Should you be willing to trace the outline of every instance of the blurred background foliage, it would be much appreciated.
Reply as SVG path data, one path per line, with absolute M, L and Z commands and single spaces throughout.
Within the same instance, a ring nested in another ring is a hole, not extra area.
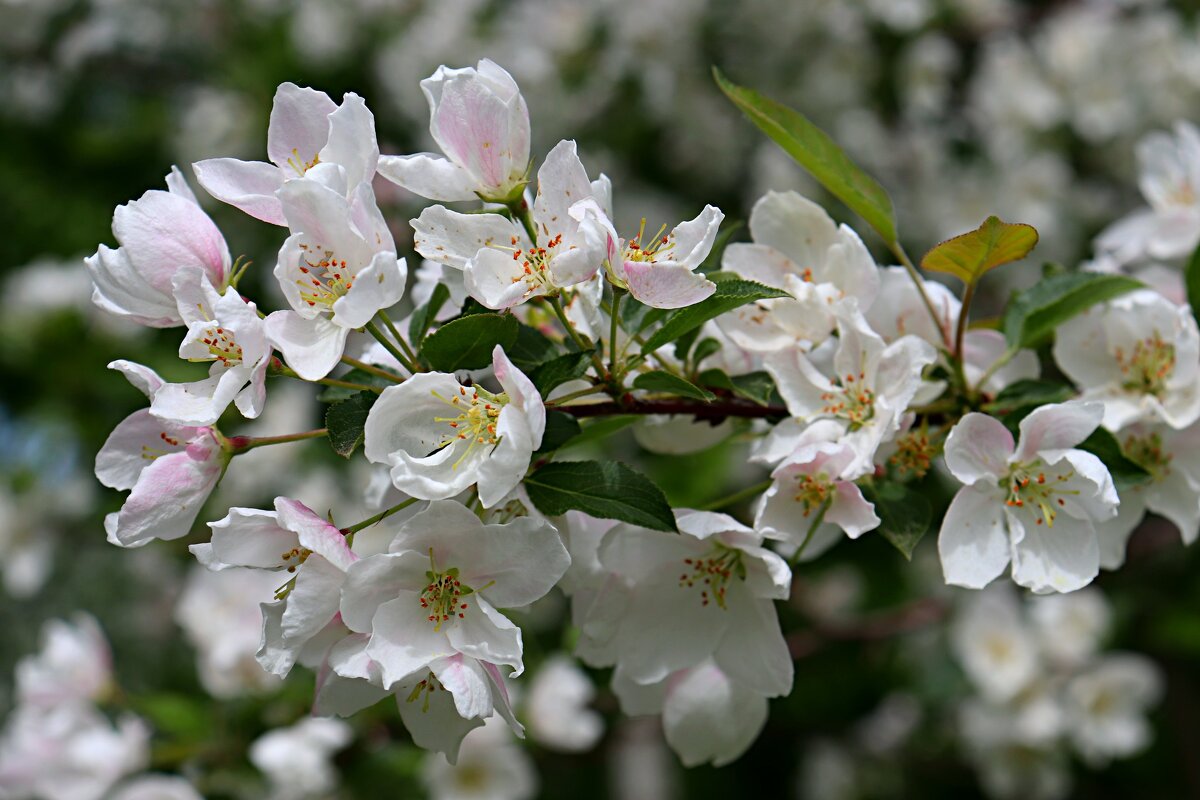
M 281 81 L 363 95 L 375 114 L 383 153 L 428 150 L 427 108 L 417 83 L 441 63 L 459 67 L 489 56 L 513 72 L 529 101 L 537 154 L 562 138 L 576 138 L 588 170 L 612 175 L 619 219 L 680 220 L 711 201 L 735 221 L 769 188 L 795 188 L 824 201 L 835 218 L 855 222 L 735 112 L 710 81 L 709 65 L 806 112 L 892 191 L 905 243 L 914 254 L 994 213 L 1039 227 L 1041 258 L 1075 266 L 1098 229 L 1137 203 L 1133 142 L 1178 118 L 1200 119 L 1200 41 L 1194 2 L 940 0 L 245 0 L 0 0 L 0 210 L 5 246 L 0 257 L 0 565 L 9 589 L 0 606 L 0 692 L 9 692 L 15 659 L 36 649 L 41 621 L 84 608 L 97 616 L 113 643 L 121 701 L 155 726 L 155 767 L 191 774 L 207 798 L 263 796 L 245 749 L 258 734 L 306 715 L 313 677 L 300 670 L 280 689 L 214 701 L 197 675 L 196 649 L 176 624 L 176 603 L 191 566 L 184 541 L 123 552 L 104 542 L 102 515 L 119 507 L 119 496 L 94 484 L 90 461 L 114 425 L 143 401 L 106 363 L 120 357 L 151 364 L 170 379 L 189 374 L 175 356 L 177 332 L 130 328 L 99 316 L 80 259 L 111 239 L 112 209 L 160 185 L 169 168 L 213 156 L 261 157 L 272 94 Z M 640 728 L 616 726 L 616 700 L 602 688 L 596 703 L 610 721 L 607 739 L 588 755 L 563 755 L 532 745 L 544 798 L 653 797 L 625 772 L 660 768 L 678 796 L 841 797 L 965 797 L 980 792 L 952 724 L 965 680 L 945 648 L 945 611 L 958 595 L 940 586 L 930 535 L 909 565 L 881 537 L 867 536 L 797 570 L 796 595 L 782 616 L 800 654 L 792 696 L 773 702 L 769 725 L 752 749 L 731 767 L 680 771 Z M 1076 797 L 1200 797 L 1200 590 L 1198 556 L 1152 520 L 1133 540 L 1129 567 L 1098 581 L 1117 611 L 1112 646 L 1150 654 L 1165 670 L 1168 694 L 1154 717 L 1155 741 L 1146 753 L 1097 773 L 1075 769 Z M 288 446 L 253 464 L 236 465 L 211 506 L 264 505 L 283 490 L 353 518 L 366 480 L 366 470 L 330 469 L 337 457 L 314 444 Z M 357 741 L 338 757 L 343 797 L 419 797 L 421 753 L 409 746 L 393 708 L 385 703 L 356 719 Z M 675 504 L 700 504 L 758 480 L 738 439 L 687 457 L 644 453 L 626 430 L 606 453 L 637 464 L 659 481 Z M 253 259 L 246 294 L 267 299 L 280 232 L 218 203 L 206 204 L 235 252 Z M 901 744 L 881 751 L 862 744 L 861 725 L 897 696 L 921 710 Z M 524 617 L 529 664 L 570 644 L 560 640 L 565 605 L 558 597 Z M 320 406 L 301 392 L 256 426 L 280 434 L 316 425 Z M 381 185 L 380 200 L 405 254 L 418 199 Z M 851 765 L 851 783 L 819 777 L 829 751 Z M 882 613 L 895 623 L 886 635 L 861 635 Z M 1018 275 L 988 287 L 997 298 L 1029 276 Z M 29 578 L 30 562 L 49 570 L 44 582 Z M 647 751 L 640 762 L 617 746 Z

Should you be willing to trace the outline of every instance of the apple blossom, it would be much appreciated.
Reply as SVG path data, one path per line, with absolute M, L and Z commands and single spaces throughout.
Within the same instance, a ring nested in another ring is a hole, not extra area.
M 1063 594 L 1030 596 L 1026 601 L 1031 619 L 1044 657 L 1055 666 L 1068 669 L 1081 667 L 1090 662 L 1099 650 L 1111 624 L 1112 612 L 1101 590 L 1090 587 L 1074 592 Z
M 1017 597 L 1008 586 L 998 585 L 989 588 L 968 600 L 954 621 L 950 634 L 953 651 L 967 676 L 987 700 L 998 702 L 1010 701 L 1027 688 L 1039 675 L 1041 667 L 1036 637 L 1023 618 Z
M 772 486 L 766 491 L 755 517 L 754 528 L 767 538 L 782 540 L 787 551 L 805 559 L 815 558 L 834 544 L 840 537 L 840 533 L 856 538 L 881 524 L 871 505 L 852 481 L 861 475 L 846 472 L 856 461 L 856 453 L 849 444 L 822 443 L 801 448 L 772 471 Z
M 756 202 L 748 222 L 754 242 L 728 245 L 722 257 L 722 267 L 745 278 L 789 292 L 792 297 L 757 301 L 720 317 L 719 323 L 738 346 L 764 353 L 797 346 L 811 347 L 828 337 L 836 325 L 834 305 L 846 298 L 854 298 L 861 312 L 871 308 L 880 285 L 879 272 L 872 257 L 856 233 L 846 225 L 837 226 L 821 207 L 795 192 L 769 192 Z M 891 296 L 887 308 L 894 307 Z
M 1151 259 L 1175 259 L 1190 254 L 1200 240 L 1200 131 L 1192 123 L 1181 121 L 1176 124 L 1174 135 L 1157 131 L 1147 135 L 1137 146 L 1141 191 L 1149 206 L 1133 213 L 1108 227 L 1097 237 L 1096 245 L 1101 257 L 1111 259 L 1119 266 Z
M 102 244 L 95 254 L 84 259 L 94 284 L 93 302 L 106 311 L 149 327 L 170 327 L 183 324 L 174 294 L 173 279 L 181 270 L 198 269 L 214 286 L 224 289 L 231 277 L 231 258 L 224 237 L 200 206 L 178 169 L 173 167 L 166 179 L 168 190 L 149 190 L 138 199 L 118 207 L 114 212 L 112 230 L 120 245 L 116 251 Z
M 1011 561 L 1014 582 L 1040 593 L 1073 591 L 1090 583 L 1099 570 L 1099 549 L 1095 524 L 1115 516 L 1119 500 L 1107 468 L 1096 456 L 1076 448 L 1100 423 L 1104 409 L 1097 403 L 1072 403 L 1041 406 L 1020 422 L 1020 440 L 1014 445 L 1012 434 L 997 420 L 982 413 L 968 413 L 951 431 L 945 446 L 946 464 L 952 474 L 963 484 L 947 511 L 939 535 L 939 550 L 947 583 L 980 589 L 999 576 Z
M 495 608 L 527 605 L 549 591 L 566 570 L 570 559 L 553 527 L 528 516 L 503 525 L 485 525 L 461 503 L 437 500 L 401 525 L 387 553 L 364 558 L 349 567 L 341 598 L 341 618 L 351 632 L 371 634 L 364 654 L 379 664 L 385 690 L 425 669 L 434 661 L 460 654 L 495 665 L 507 665 L 519 673 L 523 668 L 520 630 Z
M 177 273 L 173 282 L 180 316 L 189 329 L 179 350 L 180 357 L 191 361 L 212 362 L 209 378 L 191 383 L 165 384 L 153 392 L 150 412 L 155 416 L 174 423 L 203 426 L 215 424 L 232 401 L 245 416 L 253 419 L 260 414 L 265 403 L 265 380 L 272 353 L 263 322 L 259 317 L 254 303 L 245 301 L 233 287 L 220 294 L 200 271 L 188 270 Z
M 575 142 L 563 140 L 548 153 L 538 172 L 538 187 L 529 222 L 537 240 L 518 222 L 508 220 L 498 214 L 463 214 L 438 206 L 428 207 L 412 224 L 416 232 L 414 247 L 425 258 L 463 270 L 465 288 L 469 294 L 489 309 L 506 309 L 538 296 L 558 294 L 559 290 L 592 279 L 605 258 L 605 227 L 599 220 L 593 187 L 577 154 Z
M 1116 432 L 1133 422 L 1162 422 L 1176 429 L 1185 428 L 1200 418 L 1200 331 L 1189 307 L 1177 306 L 1152 291 L 1137 291 L 1093 308 L 1059 326 L 1053 350 L 1055 360 L 1065 374 L 1081 388 L 1081 399 L 1103 402 L 1103 427 Z
M 364 451 L 369 461 L 389 465 L 393 485 L 410 496 L 433 500 L 450 498 L 476 484 L 482 505 L 488 509 L 503 500 L 522 479 L 535 449 L 540 446 L 545 426 L 545 410 L 540 395 L 527 377 L 510 362 L 499 344 L 493 351 L 493 371 L 503 391 L 494 394 L 479 386 L 464 387 L 451 374 L 422 372 L 399 385 L 386 388 L 369 412 L 364 429 Z
M 463 800 L 470 797 L 488 798 L 488 800 L 529 800 L 535 796 L 538 786 L 537 773 L 528 754 L 513 742 L 511 734 L 496 722 L 491 722 L 467 736 L 455 762 L 441 755 L 430 754 L 426 758 L 421 777 L 428 790 L 431 800 Z
M 838 440 L 853 448 L 856 458 L 843 469 L 848 474 L 861 474 L 870 469 L 880 444 L 894 436 L 899 429 L 902 416 L 920 388 L 922 369 L 935 361 L 936 352 L 930 344 L 914 336 L 904 336 L 888 345 L 870 329 L 861 313 L 851 306 L 842 305 L 837 314 L 838 343 L 828 368 L 820 369 L 812 358 L 798 349 L 779 351 L 764 358 L 766 369 L 773 377 L 793 419 L 780 423 L 764 444 L 764 453 L 785 455 L 799 445 L 803 425 L 828 419 L 842 429 Z
M 295 499 L 280 497 L 275 500 L 275 511 L 233 508 L 224 519 L 209 524 L 213 534 L 211 543 L 192 545 L 190 549 L 204 566 L 216 570 L 239 566 L 288 573 L 293 577 L 277 592 L 275 602 L 263 604 L 263 642 L 257 657 L 265 670 L 274 674 L 286 676 L 306 645 L 333 621 L 338 612 L 339 594 L 348 569 L 359 558 L 351 550 L 340 530 Z
M 608 641 L 591 643 L 588 658 L 596 665 L 616 664 L 631 681 L 643 684 L 658 683 L 674 671 L 695 666 L 710 656 L 731 679 L 766 697 L 787 694 L 792 683 L 792 668 L 772 600 L 787 598 L 791 572 L 780 556 L 761 546 L 762 536 L 725 515 L 699 511 L 680 511 L 677 516 L 680 534 L 672 534 L 621 524 L 608 531 L 598 549 L 599 564 L 615 578 L 605 583 L 590 605 L 583 632 L 603 630 Z M 588 625 L 594 620 L 607 623 L 598 628 Z
M 407 273 L 406 260 L 396 258 L 395 245 L 368 183 L 360 183 L 351 190 L 349 198 L 313 178 L 303 178 L 288 182 L 278 193 L 292 235 L 283 243 L 274 273 L 292 310 L 274 311 L 265 322 L 271 342 L 281 350 L 288 365 L 306 380 L 317 380 L 328 374 L 342 357 L 349 331 L 369 324 L 376 313 L 397 303 L 403 294 Z
M 306 718 L 289 727 L 270 730 L 251 743 L 248 753 L 251 763 L 267 776 L 271 789 L 271 797 L 281 800 L 299 800 L 303 798 L 325 797 L 337 787 L 338 773 L 332 762 L 333 755 L 350 743 L 353 733 L 350 727 L 340 720 L 324 718 Z
M 217 484 L 230 459 L 213 428 L 182 425 L 154 417 L 147 408 L 127 416 L 111 433 L 96 457 L 96 476 L 105 487 L 131 491 L 120 511 L 108 514 L 104 520 L 109 542 L 126 547 L 141 546 L 154 539 L 171 540 L 187 535 L 201 507 Z M 164 383 L 151 369 L 119 360 L 109 366 L 125 373 L 132 383 L 151 397 Z
M 638 233 L 628 240 L 621 239 L 608 219 L 610 215 L 598 203 L 590 207 L 591 215 L 606 228 L 606 262 L 609 279 L 615 287 L 627 290 L 634 299 L 654 308 L 671 309 L 692 305 L 708 298 L 717 286 L 696 270 L 708 256 L 713 246 L 724 215 L 718 208 L 708 204 L 693 220 L 680 223 L 667 234 L 665 226 L 647 238 L 644 219 Z
M 573 661 L 565 655 L 555 655 L 542 664 L 535 674 L 524 701 L 525 713 L 532 738 L 548 748 L 565 752 L 584 752 L 592 749 L 603 734 L 604 722 L 600 715 L 588 707 L 595 695 L 595 688 L 585 672 Z
M 336 170 L 342 183 L 351 189 L 374 178 L 379 154 L 372 115 L 362 98 L 352 92 L 346 94 L 338 106 L 323 92 L 286 82 L 279 85 L 275 95 L 267 134 L 267 151 L 270 162 L 249 162 L 231 158 L 206 159 L 193 165 L 198 182 L 214 197 L 233 206 L 262 221 L 281 226 L 288 223 L 285 210 L 277 193 L 285 184 L 314 172 Z
M 430 133 L 446 157 L 426 153 L 404 156 L 381 156 L 378 166 L 379 174 L 422 197 L 441 202 L 482 199 L 503 203 L 520 193 L 527 179 L 530 157 L 530 124 L 526 104 L 516 83 L 507 71 L 488 59 L 482 59 L 475 68 L 450 69 L 442 65 L 419 85 L 430 106 Z
M 1115 653 L 1105 656 L 1093 666 L 1074 677 L 1067 686 L 1069 735 L 1075 748 L 1088 763 L 1099 766 L 1106 764 L 1113 758 L 1124 758 L 1139 752 L 1149 744 L 1152 734 L 1145 712 L 1158 703 L 1163 692 L 1162 679 L 1158 668 L 1148 658 L 1132 653 Z
M 112 688 L 112 657 L 108 643 L 96 620 L 88 614 L 78 613 L 70 621 L 50 620 L 43 626 L 41 651 L 37 654 L 20 659 L 15 669 L 17 699 L 21 706 L 47 708 L 73 702 L 100 701 Z
M 613 679 L 613 688 L 625 713 L 631 715 L 661 714 L 665 739 L 687 768 L 710 762 L 715 767 L 723 766 L 739 758 L 756 739 L 766 723 L 768 712 L 767 698 L 731 676 L 710 658 L 694 666 L 673 673 L 661 681 L 650 685 L 643 685 L 629 679 L 618 666 Z
M 204 800 L 201 796 L 186 779 L 174 776 L 155 774 L 144 774 L 121 785 L 108 800 Z

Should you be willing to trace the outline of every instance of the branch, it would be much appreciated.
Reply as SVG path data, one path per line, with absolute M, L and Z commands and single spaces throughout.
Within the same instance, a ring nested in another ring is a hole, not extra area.
M 559 410 L 580 418 L 619 415 L 685 415 L 707 420 L 721 420 L 729 417 L 750 418 L 784 418 L 789 416 L 786 407 L 773 405 L 764 406 L 731 398 L 707 403 L 699 401 L 677 400 L 643 400 L 625 396 L 621 401 L 594 403 L 583 403 L 555 407 Z

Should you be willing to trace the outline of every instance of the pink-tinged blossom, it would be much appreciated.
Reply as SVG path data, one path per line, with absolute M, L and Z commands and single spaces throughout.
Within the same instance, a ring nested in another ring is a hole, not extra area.
M 115 250 L 103 245 L 85 261 L 94 283 L 93 302 L 106 311 L 149 327 L 171 327 L 183 324 L 174 295 L 173 280 L 178 273 L 190 269 L 197 269 L 215 286 L 223 289 L 230 278 L 231 257 L 223 235 L 198 204 L 181 173 L 174 167 L 166 179 L 168 191 L 150 190 L 137 200 L 118 207 L 114 213 L 112 230 L 120 246 Z
M 202 273 L 191 270 L 177 274 L 174 283 L 179 312 L 188 330 L 179 350 L 180 357 L 193 362 L 211 362 L 208 379 L 189 383 L 165 384 L 152 394 L 151 413 L 155 416 L 178 424 L 214 425 L 232 401 L 247 419 L 258 417 L 265 403 L 265 380 L 271 353 L 263 321 L 259 317 L 254 303 L 244 300 L 233 287 L 219 293 Z
M 540 446 L 545 426 L 545 410 L 542 399 L 531 381 L 510 362 L 499 344 L 493 352 L 493 369 L 502 391 L 496 395 L 478 386 L 464 387 L 450 373 L 421 373 L 385 390 L 370 410 L 364 429 L 364 451 L 369 461 L 388 465 L 394 486 L 411 496 L 430 500 L 447 499 L 476 484 L 483 507 L 490 508 L 505 498 L 524 477 L 534 451 Z
M 773 471 L 771 487 L 767 490 L 755 518 L 754 528 L 768 538 L 784 541 L 786 552 L 807 560 L 816 557 L 837 542 L 843 534 L 855 539 L 881 524 L 872 504 L 866 500 L 853 480 L 862 476 L 846 470 L 857 462 L 855 450 L 847 444 L 822 443 L 800 449 Z
M 998 420 L 981 413 L 968 413 L 951 431 L 945 446 L 946 466 L 964 486 L 955 496 L 945 516 L 939 536 L 939 547 L 946 583 L 979 589 L 998 577 L 1011 562 L 1013 581 L 1038 593 L 1067 592 L 1081 588 L 1093 580 L 1099 569 L 1099 546 L 1095 524 L 1116 516 L 1118 499 L 1109 471 L 1097 457 L 1076 447 L 1099 426 L 1104 411 L 1098 403 L 1073 403 L 1042 406 L 1021 421 L 1018 442 Z
M 1200 332 L 1189 306 L 1177 306 L 1153 291 L 1140 290 L 1092 308 L 1057 328 L 1053 353 L 1058 366 L 1081 389 L 1081 399 L 1103 402 L 1103 427 L 1115 432 L 1134 422 L 1162 422 L 1177 430 L 1187 427 L 1200 418 Z
M 426 209 L 412 224 L 415 230 L 414 247 L 423 257 L 464 271 L 464 286 L 469 294 L 488 308 L 507 309 L 534 297 L 557 294 L 560 289 L 588 281 L 597 273 L 605 258 L 605 229 L 597 216 L 596 183 L 590 181 L 576 151 L 575 142 L 563 140 L 550 151 L 538 172 L 538 189 L 531 213 L 538 241 L 534 244 L 522 224 L 495 214 L 461 214 L 437 205 Z
M 378 167 L 381 175 L 420 196 L 442 202 L 473 200 L 478 197 L 503 202 L 518 193 L 526 181 L 530 158 L 530 125 L 527 107 L 516 83 L 508 72 L 490 60 L 482 59 L 476 68 L 451 69 L 442 66 L 420 84 L 430 106 L 430 133 L 446 157 L 430 153 L 380 157 Z
M 361 183 L 352 189 L 349 197 L 317 180 L 305 178 L 288 182 L 278 193 L 292 234 L 282 245 L 274 273 L 291 309 L 271 313 L 265 323 L 270 341 L 281 350 L 287 365 L 308 381 L 325 377 L 341 359 L 350 330 L 363 328 L 376 313 L 397 303 L 403 295 L 407 274 L 406 260 L 396 258 L 395 244 L 369 184 Z
M 599 203 L 588 205 L 591 217 L 606 228 L 606 259 L 609 280 L 618 288 L 625 289 L 639 302 L 655 308 L 674 309 L 692 305 L 706 299 L 714 293 L 716 285 L 696 270 L 711 252 L 724 214 L 717 208 L 708 204 L 695 219 L 680 223 L 667 234 L 664 228 L 648 236 L 644 227 L 629 240 L 621 239 Z
M 303 649 L 334 620 L 338 613 L 340 592 L 348 569 L 358 558 L 351 550 L 340 530 L 300 502 L 285 497 L 275 499 L 275 511 L 233 508 L 224 519 L 208 524 L 213 533 L 211 543 L 194 545 L 190 548 L 199 561 L 210 569 L 221 570 L 230 567 L 246 567 L 285 573 L 291 576 L 273 602 L 263 604 L 263 640 L 258 659 L 263 668 L 274 674 L 286 675 L 300 656 Z
M 112 657 L 108 643 L 95 618 L 85 613 L 76 613 L 70 621 L 51 619 L 42 627 L 41 648 L 37 654 L 22 658 L 15 667 L 17 701 L 20 705 L 27 707 L 50 708 L 67 703 L 101 701 L 112 688 Z
M 686 768 L 708 763 L 718 768 L 736 760 L 750 747 L 765 725 L 768 715 L 767 697 L 731 676 L 710 658 L 697 665 L 674 672 L 660 682 L 644 686 L 631 680 L 619 666 L 614 674 L 612 687 L 618 698 L 623 712 L 628 715 L 661 714 L 665 740 Z
M 793 671 L 773 602 L 789 595 L 791 572 L 781 556 L 762 547 L 762 536 L 725 515 L 698 511 L 677 512 L 678 535 L 621 524 L 607 532 L 597 551 L 600 568 L 607 576 L 591 598 L 581 630 L 585 639 L 578 652 L 596 667 L 616 664 L 629 679 L 640 684 L 658 683 L 677 670 L 693 667 L 711 657 L 728 676 L 765 696 L 781 696 L 791 690 Z
M 110 542 L 126 547 L 141 546 L 154 539 L 172 540 L 188 534 L 200 509 L 220 479 L 230 458 L 211 427 L 182 425 L 157 418 L 146 408 L 127 416 L 111 433 L 96 457 L 95 470 L 97 477 L 105 486 L 130 493 L 121 509 L 105 516 L 105 529 Z M 125 373 L 132 384 L 151 396 L 165 384 L 153 371 L 139 365 L 118 361 L 109 366 Z
M 872 307 L 880 284 L 879 272 L 868 250 L 854 231 L 846 225 L 838 226 L 820 206 L 794 192 L 769 192 L 754 205 L 749 224 L 754 242 L 729 245 L 722 258 L 722 268 L 749 279 L 787 292 L 791 297 L 757 301 L 720 317 L 718 323 L 737 345 L 760 354 L 818 344 L 829 336 L 836 327 L 835 308 L 840 301 L 852 297 L 863 312 Z
M 277 193 L 286 183 L 312 174 L 335 173 L 324 177 L 351 189 L 373 178 L 378 160 L 378 150 L 373 117 L 362 98 L 353 93 L 346 93 L 340 106 L 336 105 L 326 93 L 284 82 L 277 88 L 268 128 L 267 151 L 270 162 L 249 162 L 231 158 L 217 158 L 200 161 L 193 165 L 198 182 L 214 197 L 238 208 L 257 219 L 276 225 L 287 225 L 287 217 Z

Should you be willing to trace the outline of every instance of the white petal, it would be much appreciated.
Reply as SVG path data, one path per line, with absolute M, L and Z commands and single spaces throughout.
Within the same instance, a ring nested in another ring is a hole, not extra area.
M 473 176 L 465 169 L 445 158 L 429 153 L 421 153 L 405 156 L 381 156 L 378 163 L 378 174 L 421 197 L 440 202 L 449 202 L 475 200 L 477 184 Z
M 497 248 L 511 260 L 516 248 L 523 248 L 528 241 L 520 227 L 499 214 L 488 213 L 466 214 L 456 212 L 439 205 L 425 208 L 420 216 L 409 221 L 415 230 L 414 249 L 427 259 L 457 269 L 463 269 L 479 250 L 485 248 Z M 518 244 L 512 244 L 513 236 L 518 237 Z
M 285 183 L 279 167 L 263 162 L 249 162 L 231 158 L 215 158 L 194 163 L 193 167 L 198 183 L 213 197 L 237 208 L 255 218 L 267 223 L 282 226 L 286 224 L 281 203 L 274 193 Z
M 295 312 L 286 310 L 273 312 L 265 321 L 266 331 L 273 345 L 281 351 L 288 366 L 306 380 L 314 381 L 326 377 L 343 356 L 348 329 L 323 318 L 305 319 Z
M 693 305 L 710 297 L 716 291 L 716 284 L 685 266 L 670 263 L 652 264 L 645 262 L 626 261 L 624 265 L 628 287 L 631 295 L 641 302 L 656 308 L 671 309 Z
M 965 486 L 955 496 L 948 508 L 939 533 L 938 547 L 946 583 L 978 589 L 983 588 L 1002 573 L 1010 560 L 1009 538 L 1000 494 L 981 491 Z
M 1036 524 L 1023 517 L 1021 521 L 1026 535 L 1013 546 L 1013 578 L 1015 582 L 1038 593 L 1073 591 L 1089 584 L 1099 572 L 1099 547 L 1095 529 L 1091 520 L 1080 520 L 1060 513 L 1051 527 Z
M 407 278 L 407 267 L 404 259 L 397 260 L 392 251 L 384 251 L 376 254 L 370 263 L 358 272 L 351 287 L 347 293 L 335 301 L 332 307 L 336 324 L 349 328 L 363 328 L 378 311 L 389 308 L 399 302 L 403 294 Z
M 945 445 L 946 466 L 960 482 L 970 485 L 983 481 L 997 482 L 1008 470 L 1008 459 L 1013 453 L 1015 446 L 1012 435 L 998 420 L 982 413 L 969 413 L 962 418 L 950 432 Z

